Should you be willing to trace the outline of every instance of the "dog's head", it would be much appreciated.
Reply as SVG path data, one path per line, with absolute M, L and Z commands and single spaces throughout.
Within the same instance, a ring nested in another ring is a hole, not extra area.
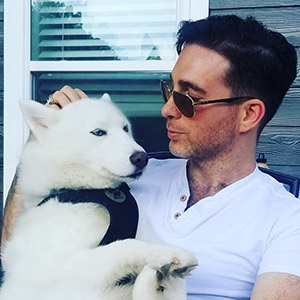
M 102 98 L 97 100 L 86 99 L 75 102 L 66 106 L 60 110 L 51 109 L 34 101 L 21 101 L 20 105 L 25 119 L 35 138 L 28 150 L 32 152 L 31 158 L 40 161 L 42 156 L 44 161 L 40 166 L 46 168 L 45 172 L 52 172 L 54 177 L 58 177 L 57 184 L 63 180 L 63 187 L 85 187 L 102 188 L 110 186 L 116 186 L 122 181 L 140 176 L 148 160 L 147 154 L 133 139 L 129 121 L 111 101 L 109 95 L 104 94 Z

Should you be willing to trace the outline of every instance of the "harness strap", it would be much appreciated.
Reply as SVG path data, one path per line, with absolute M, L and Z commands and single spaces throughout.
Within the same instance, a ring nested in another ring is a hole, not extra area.
M 49 196 L 46 197 L 43 201 L 38 204 L 38 206 L 42 205 L 55 196 L 59 202 L 80 203 L 89 203 L 91 202 L 99 204 L 105 207 L 108 211 L 110 215 L 110 223 L 106 233 L 99 245 L 106 245 L 115 241 L 130 238 L 135 238 L 137 229 L 138 219 L 138 209 L 137 204 L 133 196 L 131 195 L 129 186 L 125 183 L 122 183 L 117 189 L 88 189 L 76 190 L 68 189 L 52 190 Z

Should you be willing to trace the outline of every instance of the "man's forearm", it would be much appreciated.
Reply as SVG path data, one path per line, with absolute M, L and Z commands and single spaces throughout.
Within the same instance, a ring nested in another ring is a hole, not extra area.
M 20 195 L 18 186 L 17 181 L 17 173 L 16 173 L 8 194 L 6 201 L 4 213 L 3 226 L 2 225 L 1 247 L 1 253 L 6 242 L 9 238 L 11 234 L 12 229 L 13 229 L 18 216 L 19 216 L 21 211 L 23 207 L 23 201 Z

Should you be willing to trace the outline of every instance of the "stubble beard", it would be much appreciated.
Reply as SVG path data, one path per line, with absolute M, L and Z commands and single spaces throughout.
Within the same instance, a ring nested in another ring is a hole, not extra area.
M 222 158 L 220 157 L 227 156 L 231 152 L 234 142 L 236 138 L 236 130 L 235 126 L 236 122 L 236 116 L 232 116 L 231 118 L 221 121 L 213 127 L 208 127 L 202 135 L 196 141 L 188 139 L 183 141 L 170 141 L 169 148 L 172 154 L 176 156 L 181 158 L 192 159 L 196 159 L 200 164 L 209 163 L 217 160 Z

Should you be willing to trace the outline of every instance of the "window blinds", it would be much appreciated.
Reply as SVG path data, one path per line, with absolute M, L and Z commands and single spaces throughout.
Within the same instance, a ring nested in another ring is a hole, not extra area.
M 154 0 L 150 1 L 132 0 L 68 0 L 64 1 L 32 0 L 32 24 L 31 28 L 32 52 L 32 60 L 129 60 L 133 61 L 156 60 L 175 60 L 174 46 L 177 28 L 177 0 Z

